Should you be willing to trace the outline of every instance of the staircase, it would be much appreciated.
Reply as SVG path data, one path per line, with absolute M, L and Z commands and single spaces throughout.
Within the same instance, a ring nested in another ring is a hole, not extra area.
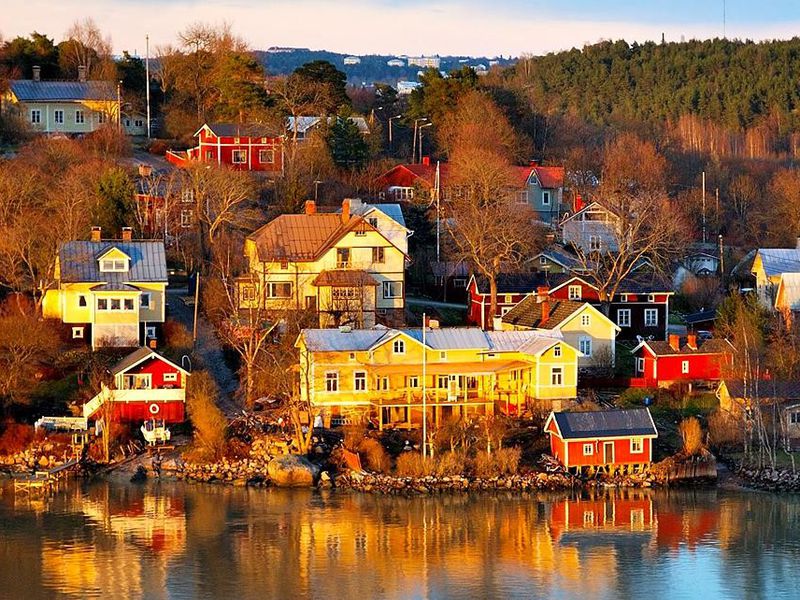
M 83 418 L 87 420 L 95 414 L 110 396 L 110 391 L 105 384 L 102 384 L 102 389 L 97 395 L 83 405 Z

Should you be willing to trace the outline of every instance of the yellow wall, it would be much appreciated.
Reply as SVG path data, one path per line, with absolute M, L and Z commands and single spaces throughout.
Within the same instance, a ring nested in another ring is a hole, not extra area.
M 94 292 L 90 289 L 99 284 L 94 283 L 65 283 L 57 290 L 48 290 L 43 305 L 43 315 L 47 318 L 57 318 L 66 323 L 113 323 L 164 322 L 166 283 L 130 283 L 141 290 L 151 293 L 151 308 L 141 308 L 139 304 L 140 292 Z M 97 297 L 134 298 L 135 311 L 95 311 Z M 82 294 L 86 299 L 86 307 L 80 306 L 79 299 Z
M 35 130 L 48 133 L 86 133 L 94 131 L 103 125 L 100 120 L 100 113 L 105 114 L 105 123 L 115 124 L 117 120 L 117 100 L 112 101 L 56 102 L 18 102 L 13 94 L 9 92 L 4 97 L 4 105 L 11 105 L 28 124 Z M 37 124 L 31 123 L 31 110 L 41 110 L 41 122 Z M 75 118 L 76 110 L 82 110 L 84 114 L 84 123 L 76 123 Z M 63 123 L 55 123 L 55 114 L 56 110 L 62 110 L 64 115 Z

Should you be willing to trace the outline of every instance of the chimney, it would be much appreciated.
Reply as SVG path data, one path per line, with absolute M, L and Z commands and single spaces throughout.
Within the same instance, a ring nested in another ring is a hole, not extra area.
M 541 303 L 548 298 L 549 294 L 549 286 L 538 286 L 536 293 L 537 303 Z
M 32 67 L 32 75 L 33 81 L 37 82 L 41 80 L 41 67 L 37 65 L 36 65 Z
M 537 159 L 533 159 L 529 161 L 529 166 L 531 167 L 535 167 L 539 166 L 539 160 Z
M 677 352 L 680 350 L 680 336 L 676 334 L 670 334 L 668 337 L 669 344 L 672 349 Z
M 93 242 L 97 242 L 101 241 L 101 227 L 97 226 L 92 226 L 91 231 L 91 235 L 90 240 Z
M 122 241 L 129 242 L 132 240 L 132 228 L 130 227 L 123 227 L 121 231 L 121 235 Z
M 78 78 L 80 82 L 86 82 L 87 78 L 87 71 L 86 67 L 87 66 L 81 65 L 79 66 L 78 67 Z
M 342 222 L 345 223 L 349 222 L 351 216 L 350 207 L 350 199 L 344 199 L 342 202 Z
M 549 297 L 545 296 L 538 301 L 541 305 L 541 315 L 540 326 L 546 325 L 549 320 L 550 316 L 550 306 Z
M 689 333 L 687 336 L 687 343 L 688 347 L 692 350 L 697 350 L 697 334 L 695 333 Z
M 553 232 L 549 232 L 545 234 L 545 239 L 548 245 L 550 245 L 554 244 L 555 240 L 555 233 Z
M 305 202 L 305 214 L 307 215 L 311 215 L 316 214 L 316 202 L 312 200 L 310 200 Z
M 428 166 L 430 165 L 430 156 L 423 156 L 422 159 L 422 164 Z

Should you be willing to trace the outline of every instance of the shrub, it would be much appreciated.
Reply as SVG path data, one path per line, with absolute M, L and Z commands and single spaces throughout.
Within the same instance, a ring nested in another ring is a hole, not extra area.
M 10 455 L 15 454 L 27 448 L 34 438 L 34 429 L 29 425 L 10 422 L 4 425 L 4 429 L 0 435 L 0 455 Z
M 366 427 L 363 423 L 357 422 L 343 426 L 343 443 L 344 447 L 352 452 L 358 452 L 360 445 L 364 439 L 366 434 Z
M 168 144 L 162 140 L 153 140 L 147 148 L 147 151 L 151 154 L 158 155 L 162 156 L 166 154 L 166 153 L 169 148 Z
M 740 421 L 735 417 L 729 413 L 721 410 L 716 410 L 709 415 L 708 422 L 709 442 L 716 446 L 735 445 L 743 443 L 743 433 Z
M 193 346 L 192 336 L 188 328 L 181 323 L 171 319 L 167 319 L 163 325 L 163 333 L 166 345 L 175 349 L 187 349 Z
M 483 451 L 478 453 L 475 457 L 473 464 L 473 469 L 476 476 L 480 478 L 490 478 L 505 475 L 513 475 L 518 472 L 519 464 L 521 457 L 521 449 L 517 447 L 511 448 L 502 448 L 490 454 Z
M 465 455 L 460 452 L 446 452 L 438 455 L 435 459 L 434 474 L 439 477 L 452 476 L 460 476 L 464 474 L 466 464 Z
M 490 478 L 495 476 L 494 463 L 492 455 L 484 451 L 476 453 L 473 463 L 473 470 L 476 477 L 483 478 Z
M 688 456 L 693 456 L 699 453 L 703 447 L 703 435 L 701 426 L 699 420 L 694 417 L 683 418 L 679 425 L 679 430 L 683 443 L 683 452 Z
M 358 447 L 358 452 L 362 459 L 363 463 L 369 470 L 379 473 L 385 473 L 391 470 L 391 460 L 387 452 L 378 440 L 371 438 L 363 438 Z
M 396 464 L 396 474 L 401 477 L 410 477 L 417 478 L 432 475 L 434 466 L 432 460 L 424 458 L 418 452 L 403 452 L 398 456 Z
M 207 371 L 194 371 L 188 380 L 187 393 L 187 408 L 194 430 L 194 440 L 199 450 L 199 454 L 209 459 L 218 459 L 224 451 L 227 420 L 217 405 L 219 393 L 216 383 Z
M 645 388 L 628 388 L 620 395 L 617 401 L 617 405 L 621 407 L 642 406 L 644 402 L 645 397 L 655 398 L 656 390 Z

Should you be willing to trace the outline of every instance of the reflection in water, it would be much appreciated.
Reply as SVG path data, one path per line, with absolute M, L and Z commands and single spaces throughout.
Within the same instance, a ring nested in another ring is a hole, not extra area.
M 19 598 L 405 598 L 621 598 L 634 597 L 663 598 L 794 597 L 793 573 L 800 565 L 800 502 L 792 498 L 747 493 L 622 491 L 580 496 L 463 495 L 411 499 L 329 492 L 260 490 L 160 483 L 142 486 L 99 483 L 69 488 L 46 503 L 14 506 L 9 490 L 0 502 L 0 597 Z

